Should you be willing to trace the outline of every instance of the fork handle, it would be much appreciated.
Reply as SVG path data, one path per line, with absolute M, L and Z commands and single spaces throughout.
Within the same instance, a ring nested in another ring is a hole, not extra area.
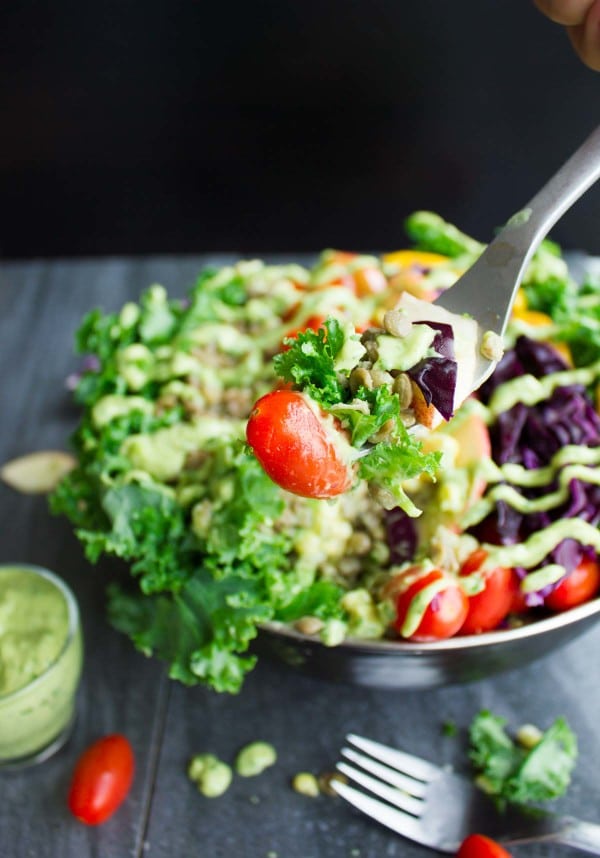
M 462 314 L 467 309 L 484 329 L 503 335 L 508 320 L 509 310 L 527 265 L 542 240 L 559 219 L 600 177 L 600 125 L 530 201 L 527 205 L 511 217 L 508 222 L 454 287 L 444 292 L 436 302 L 451 312 Z
M 600 855 L 600 825 L 580 820 L 570 817 L 563 817 L 564 826 L 561 831 L 557 831 L 556 836 L 550 839 L 558 843 L 568 845 L 585 852 L 596 855 Z
M 510 242 L 514 247 L 529 259 L 541 241 L 560 218 L 591 186 L 600 176 L 600 125 L 594 131 L 521 211 L 512 217 L 500 235 L 510 236 Z
M 504 839 L 501 835 L 499 839 L 506 844 L 519 844 L 539 842 L 548 843 L 557 843 L 570 846 L 581 851 L 600 856 L 600 825 L 580 820 L 573 817 L 550 814 L 543 814 L 536 825 L 526 833 L 527 829 L 520 833 L 515 832 Z

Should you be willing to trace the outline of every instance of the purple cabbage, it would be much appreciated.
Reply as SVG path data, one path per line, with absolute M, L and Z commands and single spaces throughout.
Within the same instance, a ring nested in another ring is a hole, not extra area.
M 600 419 L 584 387 L 575 385 L 556 389 L 548 399 L 530 407 L 520 403 L 499 416 L 491 430 L 492 458 L 499 464 L 514 462 L 531 469 L 543 466 L 566 444 L 600 446 Z M 521 541 L 557 520 L 576 517 L 600 526 L 600 487 L 574 479 L 569 482 L 567 501 L 559 507 L 550 511 L 524 515 L 502 501 L 497 502 L 495 512 L 472 531 L 480 540 L 508 545 Z M 512 350 L 506 353 L 492 376 L 480 390 L 480 397 L 486 404 L 498 385 L 529 372 L 537 378 L 569 368 L 551 346 L 520 336 Z M 417 534 L 414 521 L 398 508 L 386 513 L 386 527 L 392 565 L 412 561 L 417 547 Z M 454 357 L 453 336 L 449 326 L 426 322 L 439 331 L 432 345 L 440 357 L 427 359 L 410 374 L 421 388 L 427 401 L 432 403 L 443 413 L 439 405 L 439 391 L 434 395 L 432 388 L 438 388 L 437 370 L 430 370 L 429 378 L 424 365 L 436 361 L 452 361 Z M 541 564 L 558 563 L 571 573 L 585 557 L 596 557 L 594 550 L 571 539 L 564 539 Z M 527 594 L 526 602 L 530 608 L 540 605 L 557 584 L 551 584 L 534 593 Z M 549 487 L 522 489 L 526 497 L 534 498 L 547 491 Z M 523 578 L 528 570 L 516 569 Z
M 410 518 L 401 508 L 397 507 L 385 512 L 385 523 L 387 540 L 390 551 L 390 564 L 398 565 L 413 559 L 417 546 L 417 533 L 414 519 Z
M 425 321 L 419 324 L 425 324 L 437 331 L 432 344 L 432 349 L 436 352 L 435 356 L 425 358 L 408 371 L 408 375 L 418 385 L 428 406 L 432 403 L 446 421 L 453 417 L 453 410 L 457 373 L 457 364 L 455 358 L 453 330 L 451 326 L 444 323 Z
M 498 463 L 515 462 L 530 470 L 547 464 L 555 453 L 566 445 L 584 445 L 593 447 L 600 445 L 600 419 L 584 387 L 575 385 L 556 389 L 548 399 L 530 407 L 519 403 L 499 417 L 491 429 L 492 457 Z M 574 479 L 569 482 L 567 501 L 556 509 L 532 514 L 521 514 L 503 502 L 497 502 L 495 514 L 498 543 L 509 544 L 522 540 L 558 520 L 577 517 L 595 525 L 600 524 L 600 487 Z M 500 384 L 527 372 L 539 378 L 568 368 L 552 346 L 520 336 L 513 350 L 506 353 L 496 370 L 480 391 L 480 398 L 486 403 Z M 591 550 L 572 539 L 564 539 L 544 561 L 563 565 L 569 574 Z M 528 604 L 540 604 L 555 585 L 528 596 Z M 534 498 L 547 491 L 549 487 L 524 489 L 525 497 Z M 482 537 L 489 529 L 489 519 L 473 531 Z

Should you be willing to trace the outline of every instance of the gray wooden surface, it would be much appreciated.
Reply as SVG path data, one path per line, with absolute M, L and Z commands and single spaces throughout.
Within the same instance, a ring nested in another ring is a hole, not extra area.
M 346 732 L 350 730 L 403 746 L 439 762 L 465 768 L 464 729 L 478 709 L 486 707 L 507 717 L 511 726 L 531 721 L 545 727 L 558 715 L 566 716 L 579 738 L 581 753 L 571 789 L 558 808 L 600 822 L 599 626 L 559 652 L 527 668 L 466 686 L 407 693 L 366 690 L 332 684 L 291 673 L 279 663 L 263 660 L 238 696 L 222 696 L 201 688 L 185 688 L 166 679 L 162 665 L 135 652 L 128 640 L 109 627 L 104 616 L 104 585 L 114 571 L 109 562 L 91 568 L 65 521 L 50 516 L 43 498 L 24 497 L 0 485 L 0 562 L 18 561 L 42 564 L 60 573 L 73 586 L 82 610 L 86 651 L 76 727 L 68 745 L 52 760 L 30 770 L 0 774 L 0 858 L 173 858 L 242 856 L 250 858 L 379 858 L 390 856 L 420 858 L 432 853 L 396 837 L 358 815 L 337 799 L 304 797 L 291 790 L 290 780 L 299 770 L 330 770 Z M 14 264 L 4 265 L 0 273 L 0 461 L 41 448 L 64 448 L 78 417 L 63 381 L 78 366 L 72 351 L 72 335 L 83 313 L 96 305 L 112 311 L 152 282 L 162 282 L 173 295 L 183 295 L 202 265 L 223 259 L 146 258 L 142 259 Z M 113 730 L 127 734 L 136 750 L 137 774 L 130 797 L 113 818 L 98 828 L 87 829 L 68 815 L 64 799 L 74 760 L 90 741 Z M 256 779 L 237 779 L 224 797 L 208 800 L 199 795 L 185 777 L 186 760 L 194 752 L 209 750 L 230 761 L 240 746 L 259 737 L 274 743 L 279 753 L 278 764 Z M 536 846 L 513 854 L 539 856 L 574 854 L 567 848 Z M 449 719 L 461 728 L 458 737 L 443 736 L 441 727 Z

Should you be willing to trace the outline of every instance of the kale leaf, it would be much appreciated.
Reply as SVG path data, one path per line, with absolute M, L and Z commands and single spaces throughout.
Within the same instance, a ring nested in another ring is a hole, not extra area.
M 513 741 L 505 729 L 506 720 L 484 709 L 474 719 L 469 729 L 470 747 L 469 755 L 477 773 L 477 782 L 495 801 L 502 810 L 507 804 L 526 805 L 548 801 L 564 794 L 570 782 L 571 775 L 577 756 L 577 745 L 576 738 L 564 718 L 557 718 L 532 747 L 526 747 Z
M 345 335 L 339 322 L 334 318 L 328 318 L 316 332 L 311 329 L 301 332 L 295 337 L 286 339 L 287 349 L 274 357 L 274 367 L 277 374 L 285 381 L 293 383 L 303 390 L 315 401 L 326 408 L 343 401 L 345 392 L 335 367 L 335 360 L 344 345 Z

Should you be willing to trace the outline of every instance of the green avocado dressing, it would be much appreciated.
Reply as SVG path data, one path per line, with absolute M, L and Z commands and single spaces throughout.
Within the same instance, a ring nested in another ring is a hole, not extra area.
M 531 375 L 523 375 L 506 382 L 497 388 L 490 400 L 488 407 L 488 411 L 491 418 L 495 418 L 512 408 L 515 404 L 520 403 L 531 406 L 550 397 L 555 389 L 563 386 L 582 385 L 587 386 L 593 383 L 600 375 L 600 360 L 588 367 L 569 370 L 553 373 L 538 379 Z
M 404 619 L 400 632 L 402 636 L 407 638 L 412 636 L 417 630 L 424 616 L 427 609 L 433 600 L 439 593 L 448 588 L 450 582 L 444 578 L 439 578 L 424 587 L 415 594 L 411 601 Z
M 548 511 L 567 501 L 569 496 L 569 482 L 574 479 L 600 486 L 600 468 L 574 464 L 566 466 L 558 473 L 559 488 L 533 499 L 527 498 L 512 486 L 503 484 L 491 489 L 483 500 L 476 504 L 469 516 L 470 524 L 476 523 L 473 519 L 480 521 L 493 509 L 495 502 L 503 501 L 521 513 L 526 514 Z M 537 485 L 535 482 L 528 485 Z
M 3 571 L 0 575 L 0 696 L 8 694 L 26 685 L 42 673 L 59 655 L 66 641 L 69 629 L 68 607 L 63 595 L 52 582 L 45 578 L 18 568 Z
M 437 332 L 426 324 L 413 324 L 407 336 L 403 337 L 398 337 L 386 334 L 382 334 L 377 337 L 378 357 L 374 367 L 384 370 L 392 369 L 405 371 L 411 368 L 428 355 L 432 343 Z
M 600 532 L 596 526 L 577 518 L 570 518 L 554 522 L 545 528 L 533 534 L 523 542 L 507 546 L 485 545 L 488 555 L 485 565 L 488 569 L 498 566 L 532 568 L 536 566 L 565 539 L 570 538 L 575 539 L 583 545 L 592 547 L 600 553 Z M 564 568 L 561 574 L 566 574 Z
M 502 501 L 525 515 L 554 509 L 569 500 L 569 482 L 574 479 L 596 485 L 600 484 L 600 449 L 577 445 L 566 445 L 554 455 L 548 465 L 535 469 L 528 469 L 513 462 L 498 466 L 491 460 L 482 463 L 481 475 L 489 483 L 503 483 L 488 490 L 485 496 L 469 508 L 461 523 L 465 529 L 482 521 L 493 509 L 496 502 Z M 571 538 L 600 552 L 600 535 L 598 528 L 580 519 L 565 519 L 554 523 L 534 534 L 519 544 L 507 546 L 488 546 L 487 569 L 496 566 L 521 567 L 532 570 L 521 583 L 522 592 L 534 592 L 561 579 L 566 573 L 565 568 L 555 562 L 535 569 L 564 539 Z M 500 415 L 519 402 L 531 406 L 551 396 L 554 390 L 562 386 L 593 384 L 600 374 L 600 360 L 589 367 L 557 372 L 540 379 L 530 375 L 521 376 L 504 383 L 496 389 L 487 408 L 478 402 L 478 412 L 488 425 Z M 515 487 L 542 488 L 551 484 L 558 486 L 535 498 L 527 498 Z
M 82 643 L 75 600 L 57 577 L 34 567 L 0 566 L 0 765 L 36 759 L 61 743 L 73 718 L 75 695 L 82 664 Z

